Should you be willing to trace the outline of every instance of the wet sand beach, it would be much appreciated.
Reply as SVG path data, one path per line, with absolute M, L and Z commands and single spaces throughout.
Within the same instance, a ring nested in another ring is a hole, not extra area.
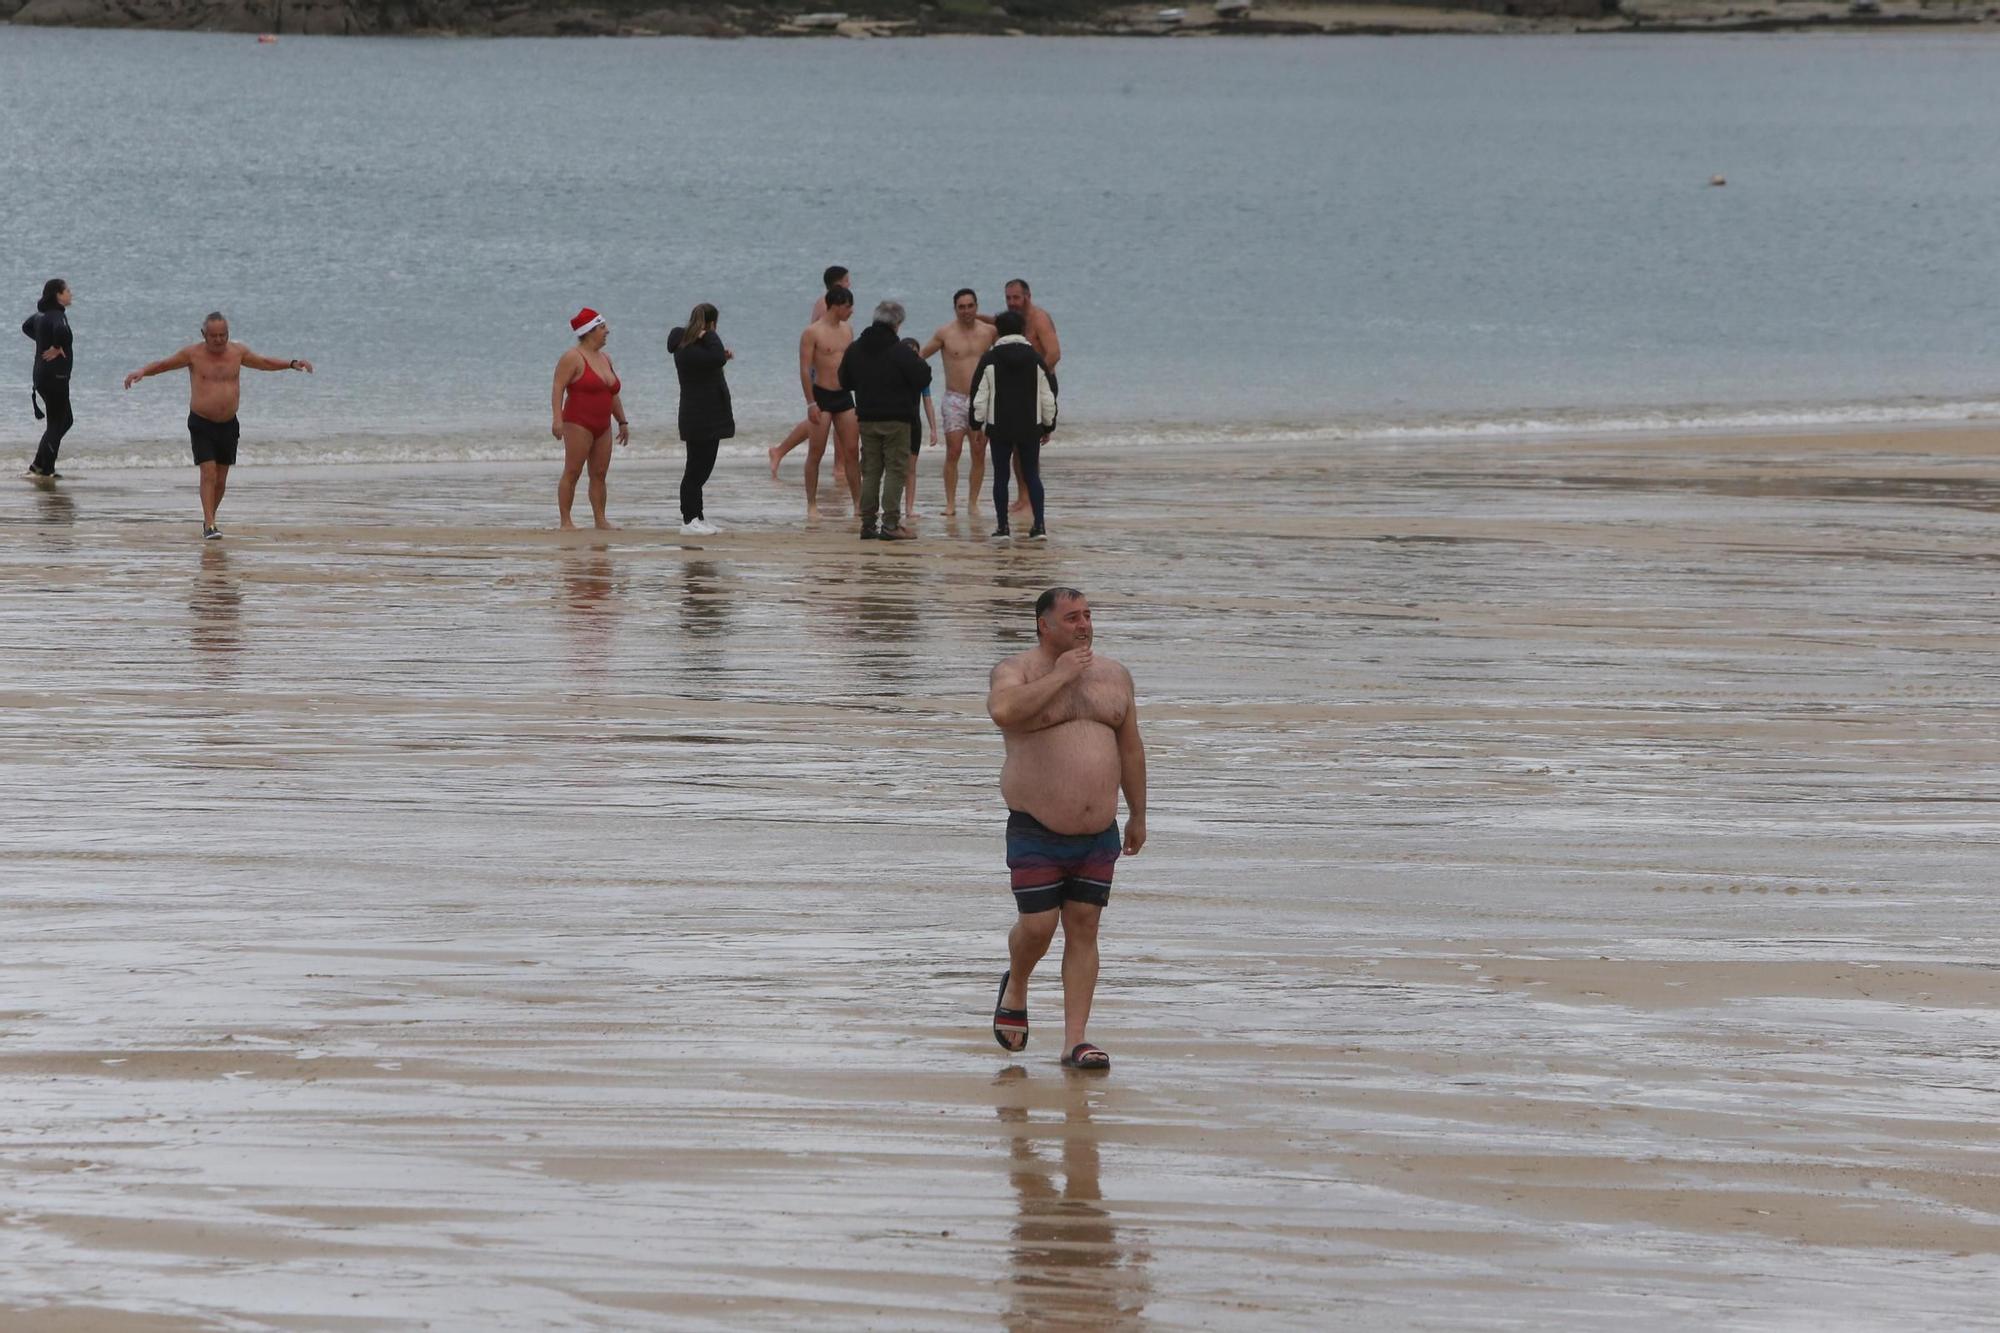
M 1050 543 L 1004 545 L 936 516 L 936 460 L 925 457 L 920 542 L 863 546 L 834 517 L 809 534 L 753 456 L 727 456 L 708 494 L 720 537 L 682 538 L 670 523 L 678 460 L 643 443 L 613 466 L 613 534 L 552 532 L 553 464 L 239 469 L 216 544 L 198 542 L 191 469 L 81 472 L 55 490 L 0 490 L 0 798 L 0 1323 L 11 1330 L 1516 1328 L 1554 1326 L 1963 1328 L 1989 1322 L 2000 1269 L 2000 912 L 1996 912 L 2000 429 L 1809 436 L 1228 444 L 1050 453 Z M 1151 844 L 1117 871 L 1093 1036 L 1117 1062 L 1106 1077 L 1063 1073 L 1054 953 L 1031 994 L 1032 1046 L 1009 1058 L 986 1031 L 1010 913 L 986 672 L 1031 637 L 1030 601 L 1052 582 L 1092 595 L 1099 649 L 1133 668 L 1152 766 Z

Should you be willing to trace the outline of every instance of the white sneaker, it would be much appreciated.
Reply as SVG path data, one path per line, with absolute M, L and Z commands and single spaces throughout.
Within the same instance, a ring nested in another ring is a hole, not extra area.
M 679 530 L 682 535 L 705 535 L 708 530 L 701 519 L 686 521 Z
M 695 521 L 699 528 L 702 535 L 717 535 L 723 530 L 703 517 Z

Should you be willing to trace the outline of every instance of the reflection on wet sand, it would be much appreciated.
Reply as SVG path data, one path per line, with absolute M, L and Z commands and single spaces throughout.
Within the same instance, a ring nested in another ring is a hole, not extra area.
M 616 626 L 618 602 L 615 565 L 608 549 L 602 546 L 563 549 L 560 559 L 564 619 L 569 630 L 568 639 L 573 666 L 596 676 L 604 672 Z
M 191 646 L 198 653 L 221 655 L 221 659 L 210 668 L 220 675 L 230 674 L 229 658 L 242 650 L 241 621 L 242 592 L 239 578 L 231 568 L 229 552 L 220 544 L 211 542 L 202 546 L 199 565 L 188 595 Z
M 708 639 L 722 637 L 728 630 L 729 608 L 719 565 L 712 560 L 692 559 L 683 564 L 680 575 L 679 623 L 682 632 L 693 638 Z
M 537 469 L 274 471 L 246 489 L 244 539 L 194 547 L 183 492 L 151 478 L 93 478 L 75 528 L 37 523 L 39 496 L 0 488 L 0 756 L 0 917 L 9 991 L 0 1015 L 0 1215 L 7 1301 L 87 1302 L 80 1273 L 137 1314 L 266 1327 L 279 1290 L 297 1327 L 1047 1328 L 1600 1327 L 1655 1307 L 1683 1326 L 1982 1327 L 2000 1271 L 1994 1061 L 1995 815 L 1991 525 L 1975 486 L 1999 486 L 2000 430 L 1821 439 L 1308 444 L 1188 449 L 1064 456 L 1079 511 L 1047 546 L 938 538 L 872 551 L 843 522 L 801 531 L 794 487 L 694 550 L 667 528 L 551 535 Z M 1119 1065 L 1091 1082 L 1058 1074 L 1053 985 L 1030 1052 L 997 1088 L 989 1020 L 1005 893 L 997 736 L 981 707 L 991 665 L 1031 636 L 1034 594 L 1059 582 L 1091 593 L 1102 650 L 1132 667 L 1148 722 L 1154 839 L 1117 877 L 1094 1023 Z M 279 527 L 259 515 L 320 513 L 336 482 L 354 520 Z
M 39 523 L 60 529 L 72 528 L 77 518 L 77 510 L 72 495 L 53 486 L 37 486 L 36 491 L 35 519 Z M 66 546 L 69 533 L 50 534 L 60 537 Z
M 1124 1240 L 1104 1197 L 1097 1127 L 1093 1120 L 1093 1099 L 1104 1094 L 1089 1079 L 1071 1078 L 1062 1081 L 1062 1121 L 1034 1119 L 1028 1094 L 1034 1083 L 1026 1068 L 1016 1065 L 1003 1069 L 994 1082 L 1002 1091 L 997 1115 L 1008 1131 L 1009 1178 L 1016 1200 L 1005 1325 L 1011 1333 L 1048 1329 L 1136 1330 L 1145 1327 L 1142 1317 L 1150 1292 L 1147 1251 Z M 1059 1143 L 1052 1159 L 1041 1143 L 1049 1138 Z

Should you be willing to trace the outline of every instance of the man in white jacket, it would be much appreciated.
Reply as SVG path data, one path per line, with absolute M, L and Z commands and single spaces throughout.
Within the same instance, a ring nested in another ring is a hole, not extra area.
M 1025 335 L 1025 319 L 1012 309 L 996 317 L 995 327 L 1000 336 L 980 361 L 973 375 L 970 426 L 986 434 L 993 461 L 993 494 L 997 523 L 994 537 L 1010 536 L 1008 493 L 1013 459 L 1020 458 L 1023 484 L 1033 509 L 1032 539 L 1046 538 L 1044 491 L 1039 471 L 1039 453 L 1057 424 L 1057 389 L 1042 358 Z

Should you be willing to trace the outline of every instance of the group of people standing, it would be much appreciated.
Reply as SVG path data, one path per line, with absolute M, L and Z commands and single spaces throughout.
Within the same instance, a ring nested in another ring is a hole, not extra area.
M 1058 421 L 1055 368 L 1062 354 L 1052 319 L 1035 304 L 1025 279 L 1007 283 L 1005 311 L 986 316 L 970 287 L 953 294 L 953 318 L 922 344 L 901 334 L 908 312 L 897 300 L 877 303 L 867 329 L 854 333 L 852 273 L 837 264 L 823 273 L 824 290 L 799 341 L 799 376 L 806 414 L 786 439 L 766 452 L 774 480 L 784 456 L 801 443 L 809 444 L 804 483 L 808 519 L 817 518 L 821 462 L 832 443 L 835 484 L 849 491 L 863 540 L 909 541 L 917 489 L 915 466 L 927 422 L 935 445 L 940 418 L 931 396 L 933 355 L 943 363 L 944 515 L 955 516 L 961 455 L 972 446 L 968 507 L 976 510 L 989 449 L 993 460 L 994 537 L 1011 537 L 1011 515 L 1032 513 L 1031 539 L 1047 536 L 1039 454 Z M 614 447 L 629 444 L 630 424 L 622 398 L 623 384 L 605 348 L 611 331 L 605 315 L 585 307 L 569 321 L 574 343 L 558 359 L 551 388 L 551 433 L 565 448 L 557 498 L 560 527 L 572 529 L 575 492 L 584 483 L 594 524 L 607 529 L 607 479 Z M 238 415 L 241 369 L 313 371 L 309 360 L 267 358 L 230 339 L 227 318 L 215 311 L 203 321 L 200 341 L 126 376 L 124 386 L 179 368 L 190 372 L 189 435 L 200 478 L 204 538 L 221 538 L 217 513 L 240 442 Z M 679 495 L 683 533 L 706 535 L 720 531 L 705 514 L 704 495 L 721 443 L 737 433 L 725 369 L 734 356 L 717 333 L 719 309 L 704 301 L 667 338 L 680 389 L 677 426 L 687 454 Z M 56 480 L 57 453 L 74 420 L 69 399 L 75 352 L 66 312 L 75 296 L 65 279 L 54 278 L 22 329 L 36 344 L 31 403 L 46 425 L 27 475 L 38 481 Z M 1019 499 L 1010 506 L 1010 481 L 1019 484 Z
M 972 445 L 968 507 L 976 510 L 988 448 L 996 460 L 993 492 L 998 536 L 1011 536 L 1010 514 L 1033 510 L 1032 538 L 1047 535 L 1038 457 L 1057 422 L 1057 384 L 1054 373 L 1062 352 L 1053 321 L 1034 301 L 1026 279 L 1006 283 L 1006 309 L 997 316 L 982 314 L 975 290 L 961 287 L 953 296 L 953 318 L 922 344 L 899 336 L 907 311 L 895 300 L 877 304 L 869 328 L 857 336 L 850 326 L 854 307 L 851 270 L 835 264 L 823 272 L 824 291 L 799 341 L 799 378 L 807 415 L 767 456 L 774 479 L 784 457 L 801 443 L 809 443 L 804 483 L 809 517 L 818 516 L 819 467 L 830 437 L 834 445 L 836 485 L 844 478 L 861 519 L 863 539 L 912 537 L 897 513 L 915 509 L 915 461 L 923 440 L 918 404 L 932 416 L 932 443 L 937 435 L 936 412 L 929 406 L 930 358 L 940 354 L 945 372 L 943 419 L 946 453 L 943 469 L 946 517 L 955 515 L 961 454 Z M 862 440 L 872 434 L 882 455 L 880 476 L 873 480 Z M 1009 508 L 1009 477 L 1021 483 L 1021 502 Z M 901 451 L 890 446 L 899 424 L 908 426 Z
M 863 540 L 904 541 L 917 536 L 904 520 L 916 506 L 916 467 L 927 418 L 933 444 L 939 431 L 929 359 L 941 353 L 945 372 L 943 430 L 946 445 L 944 515 L 955 516 L 960 457 L 970 442 L 972 467 L 967 502 L 976 509 L 987 452 L 993 453 L 995 537 L 1011 536 L 1011 514 L 1032 513 L 1031 539 L 1047 536 L 1039 453 L 1057 424 L 1058 406 L 1054 366 L 1062 355 L 1052 319 L 1034 303 L 1025 279 L 1007 283 L 1007 309 L 996 316 L 983 315 L 975 291 L 961 288 L 953 297 L 954 318 L 923 344 L 901 335 L 908 312 L 894 299 L 876 304 L 869 326 L 856 335 L 851 271 L 836 264 L 823 272 L 824 290 L 799 341 L 799 381 L 806 413 L 785 440 L 766 451 L 774 481 L 784 458 L 802 443 L 808 445 L 804 484 L 808 520 L 818 518 L 822 462 L 832 445 L 834 484 L 849 491 Z M 565 462 L 557 493 L 560 524 L 569 529 L 575 489 L 586 474 L 593 519 L 598 527 L 612 527 L 605 513 L 606 479 L 614 446 L 630 439 L 620 380 L 604 348 L 611 329 L 602 315 L 586 306 L 570 320 L 577 343 L 558 359 L 551 391 L 551 434 L 565 443 Z M 688 457 L 679 493 L 683 533 L 706 535 L 720 530 L 705 515 L 704 492 L 721 442 L 736 433 L 725 369 L 734 355 L 718 336 L 718 307 L 703 302 L 667 337 L 681 391 L 677 427 Z M 1019 481 L 1021 500 L 1010 508 L 1009 480 Z

